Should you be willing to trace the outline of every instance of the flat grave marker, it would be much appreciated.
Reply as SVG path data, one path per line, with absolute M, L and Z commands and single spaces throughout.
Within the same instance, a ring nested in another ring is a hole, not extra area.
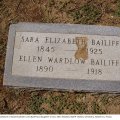
M 120 92 L 120 28 L 116 27 L 104 26 L 89 25 L 57 24 L 44 24 L 22 23 L 17 23 L 19 24 L 14 24 L 10 26 L 8 41 L 6 60 L 5 67 L 4 79 L 3 84 L 10 86 L 26 87 L 45 88 L 49 88 L 71 90 L 83 91 L 114 92 Z

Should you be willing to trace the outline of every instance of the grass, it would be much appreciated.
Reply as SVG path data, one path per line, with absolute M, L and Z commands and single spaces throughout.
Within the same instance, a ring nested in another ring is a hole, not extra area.
M 101 108 L 96 102 L 93 102 L 93 113 L 96 114 L 105 114 L 107 113 L 103 110 Z
M 116 94 L 102 93 L 104 94 L 96 93 L 70 92 L 64 92 L 52 90 L 45 90 L 23 89 L 19 89 L 4 87 L 2 85 L 4 69 L 7 40 L 9 27 L 10 23 L 27 22 L 60 23 L 68 23 L 91 24 L 116 26 L 120 27 L 120 0 L 63 0 L 9 0 L 0 0 L 0 86 L 1 84 L 0 91 L 0 113 L 3 114 L 21 114 L 19 113 L 28 114 L 84 114 L 96 114 L 94 113 L 101 114 L 120 114 L 120 94 Z
M 99 22 L 99 18 L 101 17 L 101 12 L 97 7 L 93 5 L 86 4 L 82 6 L 77 10 L 76 10 L 72 13 L 71 14 L 74 19 L 75 23 L 92 24 L 96 24 L 94 23 Z
M 118 0 L 117 3 L 117 8 L 116 13 L 115 11 L 116 16 L 120 17 L 120 0 Z

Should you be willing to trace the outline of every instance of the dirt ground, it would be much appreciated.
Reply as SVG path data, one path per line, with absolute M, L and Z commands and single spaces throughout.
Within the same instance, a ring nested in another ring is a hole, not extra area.
M 120 94 L 97 93 L 73 92 L 64 92 L 51 90 L 47 90 L 23 89 L 11 88 L 2 86 L 4 69 L 5 58 L 8 33 L 9 25 L 13 23 L 24 22 L 60 23 L 64 23 L 87 24 L 94 24 L 101 25 L 120 26 L 120 0 L 0 0 L 0 113 L 3 114 L 89 114 L 120 114 Z

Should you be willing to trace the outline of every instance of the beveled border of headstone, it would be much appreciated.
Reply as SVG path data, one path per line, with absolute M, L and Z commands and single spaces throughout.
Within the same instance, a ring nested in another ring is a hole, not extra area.
M 9 33 L 8 38 L 7 51 L 6 56 L 5 67 L 3 85 L 6 86 L 10 86 L 26 88 L 27 87 L 31 87 L 43 89 L 45 88 L 47 89 L 54 88 L 52 89 L 71 90 L 79 91 L 98 92 L 103 92 L 120 93 L 120 81 L 116 81 L 94 80 L 81 80 L 83 79 L 77 80 L 73 79 L 69 80 L 65 79 L 46 78 L 30 77 L 26 77 L 14 75 L 12 75 L 12 68 L 13 60 L 14 48 L 15 36 L 16 32 L 30 32 L 49 33 L 55 33 L 78 34 L 98 35 L 113 36 L 119 36 L 120 38 L 120 29 L 119 27 L 105 26 L 90 25 L 70 24 L 52 24 L 54 23 L 49 24 L 45 23 L 46 24 L 41 23 L 37 24 L 38 23 L 17 23 L 19 24 L 14 24 L 10 25 Z

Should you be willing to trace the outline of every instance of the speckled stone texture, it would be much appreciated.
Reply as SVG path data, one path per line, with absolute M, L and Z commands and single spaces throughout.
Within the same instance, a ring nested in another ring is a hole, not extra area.
M 6 58 L 6 62 L 4 78 L 3 84 L 6 85 L 13 86 L 26 87 L 45 88 L 50 88 L 66 90 L 88 91 L 109 92 L 120 92 L 120 81 L 111 81 L 105 80 L 107 81 L 97 80 L 92 81 L 88 80 L 81 80 L 83 79 L 78 80 L 72 79 L 74 80 L 60 79 L 61 78 L 56 79 L 35 77 L 27 77 L 14 75 L 10 74 L 12 73 L 12 65 L 13 59 L 12 61 L 13 55 L 14 43 L 15 33 L 20 31 L 29 32 L 53 33 L 55 32 L 58 33 L 75 33 L 92 35 L 96 35 L 115 36 L 119 36 L 120 34 L 120 28 L 116 27 L 105 26 L 87 25 L 60 24 L 47 24 L 23 23 L 20 23 L 12 25 L 11 24 L 10 28 L 8 40 L 7 54 Z

